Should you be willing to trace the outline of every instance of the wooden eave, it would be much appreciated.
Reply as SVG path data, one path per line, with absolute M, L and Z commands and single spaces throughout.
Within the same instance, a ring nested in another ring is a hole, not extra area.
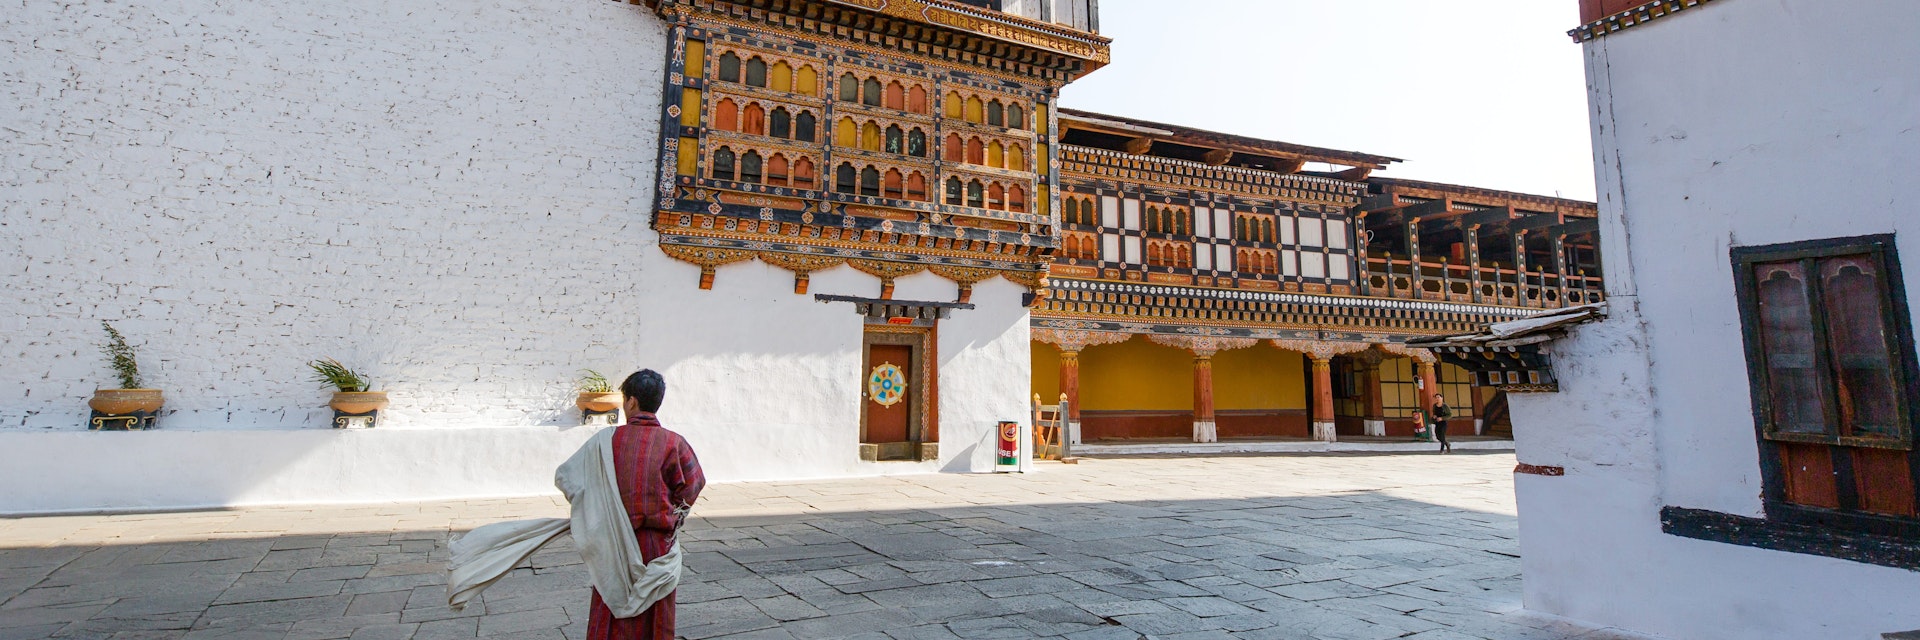
M 741 15 L 776 13 L 951 50 L 1053 70 L 1061 73 L 1068 82 L 1109 64 L 1111 38 L 1009 14 L 944 0 L 680 0 L 624 0 L 630 4 L 644 5 L 667 16 L 681 6 L 724 14 Z
M 1388 164 L 1402 161 L 1397 158 L 1364 153 L 1307 146 L 1222 133 L 1169 124 L 1066 108 L 1058 109 L 1060 126 L 1063 130 L 1076 129 L 1153 141 L 1160 141 L 1194 147 L 1269 157 L 1301 163 L 1318 162 L 1369 170 L 1385 168 Z
M 1597 218 L 1597 205 L 1591 202 L 1466 186 L 1391 178 L 1378 177 L 1368 180 L 1369 190 L 1378 192 L 1363 200 L 1362 211 L 1379 212 L 1405 205 L 1404 197 L 1420 201 L 1447 200 L 1468 209 L 1481 210 L 1505 207 L 1513 209 L 1520 216 L 1539 213 L 1549 213 L 1571 218 Z

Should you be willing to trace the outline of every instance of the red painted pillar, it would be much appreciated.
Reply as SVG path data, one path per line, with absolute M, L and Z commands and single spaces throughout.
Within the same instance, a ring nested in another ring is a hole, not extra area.
M 1330 359 L 1312 357 L 1313 382 L 1315 397 L 1312 410 L 1313 434 L 1315 439 L 1330 442 L 1337 440 L 1333 396 L 1332 392 Z
M 1437 383 L 1436 366 L 1434 362 L 1421 360 L 1418 363 L 1418 374 L 1423 386 L 1419 399 L 1421 407 L 1426 414 L 1431 416 L 1434 403 L 1433 399 L 1441 393 Z
M 1062 394 L 1066 397 L 1069 407 L 1069 420 L 1077 422 L 1080 418 L 1081 411 L 1079 393 L 1079 351 L 1064 351 L 1060 352 L 1059 387 Z
M 1194 382 L 1194 442 L 1217 442 L 1217 431 L 1214 413 L 1213 387 L 1211 353 L 1196 353 L 1193 366 Z

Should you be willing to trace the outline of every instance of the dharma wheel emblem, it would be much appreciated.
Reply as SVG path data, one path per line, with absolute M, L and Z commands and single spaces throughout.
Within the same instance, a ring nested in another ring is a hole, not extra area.
M 902 401 L 908 385 L 904 374 L 898 366 L 891 363 L 883 363 L 872 370 L 868 382 L 869 397 L 876 403 L 884 407 L 890 407 Z

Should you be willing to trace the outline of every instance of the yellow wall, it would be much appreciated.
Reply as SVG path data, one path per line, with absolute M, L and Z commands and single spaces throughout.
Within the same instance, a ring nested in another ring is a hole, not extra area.
M 1124 343 L 1091 347 L 1080 354 L 1080 395 L 1083 410 L 1192 410 L 1192 355 L 1187 351 L 1158 345 L 1137 337 Z
M 1057 401 L 1060 393 L 1059 386 L 1059 350 L 1051 344 L 1036 341 L 1032 343 L 1031 356 L 1031 393 L 1039 394 L 1043 404 L 1051 404 Z
M 1219 352 L 1214 356 L 1213 373 L 1215 406 L 1217 410 L 1265 409 L 1306 409 L 1306 383 L 1301 354 L 1277 349 L 1268 344 L 1263 343 L 1254 347 Z

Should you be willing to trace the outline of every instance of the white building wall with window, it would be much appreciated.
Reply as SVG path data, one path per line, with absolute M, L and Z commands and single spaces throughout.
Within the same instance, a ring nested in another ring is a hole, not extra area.
M 1565 476 L 1517 474 L 1525 603 L 1531 609 L 1678 639 L 1877 639 L 1883 633 L 1920 629 L 1920 570 L 1673 535 L 1663 531 L 1662 508 L 1679 507 L 1765 520 L 1763 475 L 1730 252 L 1733 247 L 1895 233 L 1909 301 L 1920 296 L 1920 122 L 1920 38 L 1920 14 L 1908 0 L 1859 0 L 1855 2 L 1729 0 L 1700 5 L 1585 43 L 1611 318 L 1579 328 L 1551 347 L 1561 392 L 1510 396 L 1520 463 L 1564 468 Z

